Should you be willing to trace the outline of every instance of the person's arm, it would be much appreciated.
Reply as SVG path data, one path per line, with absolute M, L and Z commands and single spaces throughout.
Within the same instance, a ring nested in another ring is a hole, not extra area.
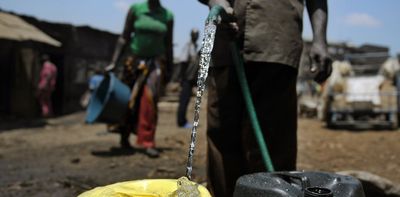
M 168 29 L 166 38 L 165 42 L 166 40 L 166 75 L 167 79 L 169 79 L 172 72 L 173 60 L 173 30 L 174 22 L 172 18 L 167 24 L 167 29 Z
M 325 81 L 330 75 L 332 71 L 331 64 L 331 60 L 328 53 L 327 48 L 327 39 L 326 37 L 327 31 L 328 9 L 327 0 L 306 0 L 307 9 L 309 14 L 310 19 L 313 32 L 313 37 L 312 46 L 310 52 L 310 56 L 312 61 L 312 65 L 310 69 L 312 73 L 317 73 L 315 79 L 316 82 L 321 83 Z
M 135 19 L 134 15 L 131 10 L 129 10 L 126 18 L 125 23 L 124 29 L 122 33 L 119 37 L 117 41 L 116 45 L 112 58 L 110 65 L 106 67 L 106 71 L 110 71 L 114 69 L 117 61 L 120 56 L 122 51 L 127 43 L 129 43 L 131 39 L 131 35 L 134 31 L 134 27 L 133 26 Z

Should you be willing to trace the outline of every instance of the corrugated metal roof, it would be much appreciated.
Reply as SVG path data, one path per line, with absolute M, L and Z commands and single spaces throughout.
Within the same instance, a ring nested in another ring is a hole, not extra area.
M 25 41 L 29 40 L 33 41 L 40 42 L 59 47 L 61 44 L 60 42 L 52 38 L 34 26 L 28 23 L 19 17 L 8 13 L 0 12 L 0 39 L 6 39 L 20 41 Z

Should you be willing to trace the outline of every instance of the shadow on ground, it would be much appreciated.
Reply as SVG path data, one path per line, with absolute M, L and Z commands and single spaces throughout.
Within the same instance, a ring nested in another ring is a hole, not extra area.
M 112 147 L 108 150 L 95 150 L 91 151 L 91 153 L 93 156 L 102 157 L 112 157 L 127 156 L 137 154 L 145 154 L 145 149 L 141 148 L 134 148 L 130 149 L 118 147 Z M 165 152 L 166 151 L 171 151 L 175 150 L 173 148 L 165 147 L 158 147 L 157 149 L 161 154 Z
M 1 119 L 0 122 L 0 132 L 3 132 L 9 130 L 21 129 L 36 128 L 40 128 L 46 125 L 47 125 L 47 121 L 44 119 L 34 119 L 30 120 L 18 119 Z

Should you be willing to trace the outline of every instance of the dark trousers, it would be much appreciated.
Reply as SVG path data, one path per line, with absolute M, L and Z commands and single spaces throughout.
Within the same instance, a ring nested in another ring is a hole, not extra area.
M 184 126 L 187 122 L 186 116 L 187 108 L 191 98 L 192 92 L 193 83 L 192 82 L 187 80 L 183 80 L 181 83 L 181 90 L 179 98 L 179 103 L 177 115 L 177 120 L 178 126 Z
M 210 67 L 210 79 L 208 87 L 208 113 L 207 117 L 208 155 L 208 176 L 209 186 L 214 196 L 223 197 L 232 196 L 236 181 L 240 176 L 255 172 L 266 171 L 261 156 L 247 112 L 237 77 L 233 66 Z M 245 64 L 246 75 L 258 118 L 276 171 L 295 170 L 297 149 L 297 109 L 296 86 L 297 70 L 286 65 L 267 63 L 260 63 L 250 62 Z

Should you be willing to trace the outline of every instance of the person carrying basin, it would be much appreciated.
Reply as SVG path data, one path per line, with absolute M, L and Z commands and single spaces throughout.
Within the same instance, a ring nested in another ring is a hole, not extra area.
M 149 0 L 141 3 L 133 4 L 130 8 L 126 18 L 124 30 L 118 40 L 111 63 L 106 69 L 107 72 L 114 70 L 117 61 L 121 54 L 121 52 L 128 44 L 130 53 L 124 62 L 123 77 L 123 82 L 133 89 L 125 118 L 121 124 L 112 126 L 120 133 L 120 144 L 122 148 L 133 149 L 129 141 L 130 132 L 136 133 L 137 137 L 137 144 L 140 148 L 144 148 L 146 154 L 151 157 L 158 157 L 159 153 L 155 146 L 155 135 L 157 123 L 157 104 L 159 96 L 160 86 L 161 81 L 166 74 L 165 71 L 169 71 L 172 65 L 173 57 L 172 41 L 173 37 L 173 16 L 172 12 L 163 7 L 159 0 Z
M 314 63 L 309 70 L 314 73 L 316 82 L 323 82 L 330 74 L 331 70 L 330 59 L 327 52 L 326 30 L 327 20 L 327 0 L 281 0 L 277 1 L 269 0 L 198 0 L 211 7 L 218 5 L 223 7 L 226 13 L 217 28 L 208 88 L 207 125 L 208 147 L 208 185 L 214 196 L 222 197 L 227 196 L 232 196 L 237 178 L 245 174 L 266 171 L 248 116 L 237 76 L 234 69 L 234 65 L 229 43 L 236 40 L 244 59 L 244 68 L 260 125 L 276 171 L 290 171 L 296 169 L 297 139 L 297 112 L 296 81 L 302 48 L 302 31 L 303 7 L 307 6 L 313 30 L 313 44 L 311 50 L 311 57 Z

